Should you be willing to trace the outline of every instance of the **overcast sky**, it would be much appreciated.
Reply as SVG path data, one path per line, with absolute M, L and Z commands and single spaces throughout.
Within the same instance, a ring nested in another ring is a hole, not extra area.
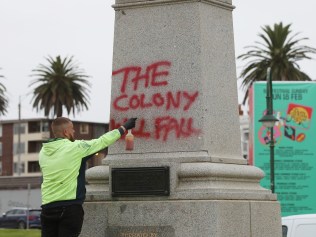
M 0 117 L 1 120 L 18 119 L 18 109 L 19 97 L 21 97 L 21 118 L 43 117 L 43 112 L 36 113 L 31 107 L 31 95 L 26 95 L 32 91 L 28 87 L 31 80 L 32 69 L 36 68 L 41 63 L 45 63 L 45 57 L 49 55 L 54 57 L 58 55 L 64 56 L 73 56 L 79 64 L 91 78 L 90 109 L 79 114 L 74 119 L 79 120 L 97 122 L 108 122 L 110 104 L 113 36 L 114 26 L 114 11 L 112 6 L 115 0 L 0 0 L 0 69 L 0 74 L 6 77 L 0 81 L 7 87 L 7 94 L 9 98 L 8 115 Z M 235 41 L 235 52 L 237 56 L 245 52 L 244 46 L 252 45 L 257 39 L 262 26 L 282 22 L 286 24 L 291 23 L 293 32 L 301 32 L 300 36 L 310 38 L 305 44 L 316 48 L 316 33 L 315 28 L 316 16 L 315 12 L 316 6 L 316 0 L 302 0 L 298 1 L 290 0 L 233 0 L 233 4 L 236 8 L 233 12 L 233 17 Z M 312 79 L 316 79 L 315 60 L 300 63 L 301 67 Z M 237 66 L 236 70 L 238 75 L 243 65 L 242 62 L 236 61 Z

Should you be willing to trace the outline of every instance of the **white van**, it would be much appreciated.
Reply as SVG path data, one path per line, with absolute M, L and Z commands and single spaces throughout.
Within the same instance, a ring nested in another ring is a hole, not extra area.
M 302 215 L 296 215 L 284 217 L 282 217 L 282 237 L 315 237 L 316 235 L 316 214 L 306 214 Z

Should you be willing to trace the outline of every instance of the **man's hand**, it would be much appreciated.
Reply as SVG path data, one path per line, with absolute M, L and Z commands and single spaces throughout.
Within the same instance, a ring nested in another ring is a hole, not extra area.
M 138 118 L 131 118 L 125 123 L 124 123 L 123 127 L 127 130 L 134 128 L 136 124 L 136 119 Z

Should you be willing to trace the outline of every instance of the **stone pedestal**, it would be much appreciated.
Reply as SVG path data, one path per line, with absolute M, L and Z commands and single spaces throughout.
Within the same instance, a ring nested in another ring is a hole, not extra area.
M 138 237 L 254 237 L 281 237 L 280 207 L 275 195 L 259 186 L 259 182 L 264 174 L 260 169 L 246 165 L 246 161 L 241 157 L 241 151 L 235 67 L 231 0 L 116 0 L 114 7 L 116 11 L 115 26 L 110 127 L 114 128 L 124 123 L 127 118 L 138 117 L 137 126 L 133 131 L 135 138 L 134 150 L 126 152 L 123 138 L 109 148 L 109 153 L 102 166 L 92 168 L 87 171 L 87 198 L 85 204 L 86 216 L 81 236 Z M 119 168 L 170 167 L 170 196 L 145 196 L 113 197 L 111 170 Z

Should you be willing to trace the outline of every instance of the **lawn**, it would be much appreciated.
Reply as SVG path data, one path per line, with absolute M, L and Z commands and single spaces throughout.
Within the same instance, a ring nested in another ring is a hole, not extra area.
M 36 229 L 25 230 L 7 229 L 0 229 L 0 237 L 40 237 L 41 234 L 40 230 Z

